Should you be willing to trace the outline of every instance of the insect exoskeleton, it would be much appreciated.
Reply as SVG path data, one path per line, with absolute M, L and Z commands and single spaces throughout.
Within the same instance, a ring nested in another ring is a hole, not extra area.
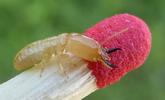
M 102 62 L 109 67 L 114 67 L 114 65 L 110 63 L 109 58 L 109 54 L 115 51 L 120 50 L 120 48 L 115 48 L 109 49 L 101 47 L 101 45 L 96 41 L 86 36 L 76 33 L 69 34 L 65 33 L 63 34 L 42 40 L 37 41 L 28 45 L 24 48 L 18 52 L 15 58 L 14 63 L 16 69 L 20 70 L 28 68 L 34 66 L 34 65 L 39 63 L 46 59 L 48 60 L 51 56 L 58 56 L 62 54 L 66 54 L 70 53 L 85 60 L 90 61 L 95 61 L 93 62 L 100 61 Z

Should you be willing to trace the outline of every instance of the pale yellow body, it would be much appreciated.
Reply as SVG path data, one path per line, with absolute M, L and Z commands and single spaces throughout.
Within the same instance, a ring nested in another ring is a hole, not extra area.
M 20 70 L 28 68 L 34 66 L 34 65 L 46 60 L 48 60 L 53 56 L 66 56 L 70 54 L 81 58 L 90 61 L 96 61 L 101 59 L 100 53 L 100 47 L 98 43 L 94 40 L 83 35 L 82 35 L 74 33 L 72 34 L 62 34 L 58 36 L 53 37 L 43 40 L 38 41 L 28 45 L 19 52 L 18 53 L 15 58 L 14 63 L 16 69 Z

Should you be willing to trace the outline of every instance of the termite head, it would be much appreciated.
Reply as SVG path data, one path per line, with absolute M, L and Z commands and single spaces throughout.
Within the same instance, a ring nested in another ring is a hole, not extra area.
M 115 68 L 116 66 L 116 65 L 111 63 L 110 60 L 110 54 L 119 50 L 122 50 L 119 48 L 107 48 L 103 47 L 96 41 L 91 38 L 87 37 L 83 35 L 77 34 L 73 34 L 66 40 L 68 40 L 66 45 L 65 50 L 73 54 L 74 55 L 79 57 L 83 59 L 88 61 L 95 62 L 99 61 L 101 62 L 109 68 Z

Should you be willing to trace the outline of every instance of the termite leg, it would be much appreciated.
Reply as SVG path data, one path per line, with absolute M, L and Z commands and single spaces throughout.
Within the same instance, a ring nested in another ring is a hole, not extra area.
M 44 71 L 44 68 L 42 67 L 40 71 L 40 76 L 41 78 Z
M 69 80 L 69 77 L 67 73 L 64 68 L 64 67 L 61 63 L 60 61 L 59 64 L 58 63 L 60 70 L 61 74 L 66 77 L 65 80 L 66 82 L 68 78 Z
M 120 48 L 111 48 L 106 51 L 109 55 L 110 54 L 119 50 L 123 50 Z

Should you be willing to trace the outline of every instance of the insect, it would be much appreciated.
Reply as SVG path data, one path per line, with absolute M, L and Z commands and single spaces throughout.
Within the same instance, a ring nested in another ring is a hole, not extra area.
M 91 38 L 75 33 L 69 34 L 65 33 L 58 36 L 56 36 L 43 40 L 37 41 L 28 45 L 24 48 L 18 52 L 14 60 L 14 64 L 16 69 L 20 70 L 28 68 L 33 66 L 36 64 L 41 62 L 46 59 L 48 60 L 51 56 L 55 56 L 63 54 L 71 54 L 73 55 L 81 58 L 88 61 L 94 61 L 92 62 L 100 61 L 108 67 L 111 68 L 117 67 L 115 65 L 110 62 L 110 59 L 109 54 L 110 54 L 118 50 L 122 50 L 119 48 L 109 48 L 111 49 L 104 48 L 96 41 Z

